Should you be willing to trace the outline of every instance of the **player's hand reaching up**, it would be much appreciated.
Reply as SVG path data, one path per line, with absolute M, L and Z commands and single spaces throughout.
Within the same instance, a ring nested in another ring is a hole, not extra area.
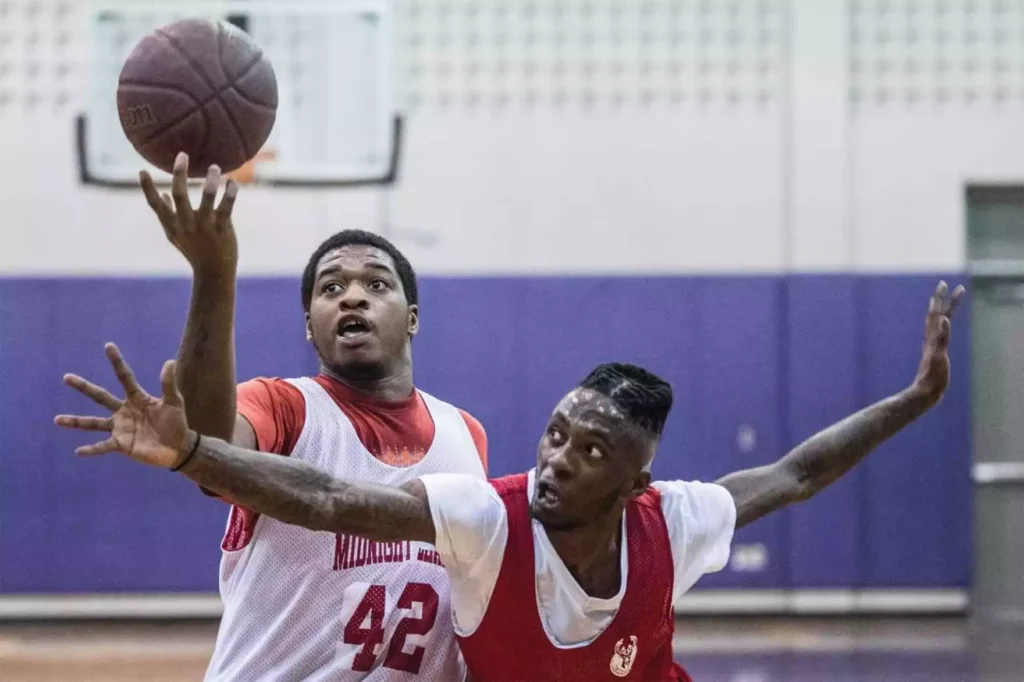
M 133 373 L 114 344 L 106 344 L 106 353 L 126 394 L 122 401 L 106 390 L 74 374 L 64 376 L 65 383 L 89 397 L 112 413 L 109 417 L 95 417 L 58 415 L 54 423 L 65 428 L 109 433 L 110 437 L 100 442 L 78 448 L 76 454 L 83 456 L 120 452 L 139 462 L 165 468 L 172 468 L 185 458 L 195 444 L 196 435 L 188 429 L 182 397 L 176 382 L 175 362 L 165 362 L 161 375 L 163 397 L 159 400 L 147 394 L 139 385 Z
M 219 205 L 214 206 L 222 172 L 217 165 L 210 166 L 204 184 L 202 197 L 198 208 L 193 209 L 188 193 L 188 156 L 180 152 L 174 164 L 171 195 L 158 193 L 152 178 L 147 171 L 140 171 L 140 183 L 148 203 L 158 217 L 168 239 L 188 260 L 197 274 L 234 277 L 238 258 L 237 243 L 231 216 L 239 184 L 234 180 L 228 181 Z
M 945 281 L 940 281 L 930 300 L 925 325 L 925 334 L 922 358 L 912 387 L 937 403 L 950 383 L 950 363 L 948 353 L 952 318 L 965 292 L 964 286 L 958 286 L 951 294 Z

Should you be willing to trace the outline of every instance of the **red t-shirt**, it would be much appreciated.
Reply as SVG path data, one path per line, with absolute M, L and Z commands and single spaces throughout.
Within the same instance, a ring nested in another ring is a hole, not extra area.
M 356 392 L 335 379 L 322 374 L 312 378 L 330 395 L 341 410 L 349 419 L 362 443 L 373 456 L 392 466 L 399 467 L 412 466 L 424 457 L 434 438 L 435 426 L 422 396 L 417 392 L 401 403 L 385 403 Z M 289 456 L 303 429 L 306 414 L 304 397 L 300 391 L 283 379 L 259 377 L 239 384 L 237 388 L 237 411 L 255 430 L 258 451 Z M 231 551 L 242 549 L 251 541 L 259 514 L 234 504 L 222 543 L 222 550 Z M 488 466 L 486 433 L 480 422 L 460 409 L 472 437 L 486 473 Z M 205 489 L 206 494 L 217 496 Z
M 414 465 L 424 457 L 433 440 L 435 425 L 421 395 L 416 391 L 406 400 L 399 403 L 386 403 L 360 394 L 331 377 L 322 374 L 313 378 L 331 397 L 351 422 L 362 443 L 373 456 L 392 466 L 401 467 Z M 256 434 L 258 449 L 264 452 L 286 455 L 290 454 L 302 431 L 305 420 L 305 402 L 302 394 L 296 387 L 279 378 L 257 378 L 241 383 L 237 388 L 237 410 L 252 426 Z M 485 470 L 487 470 L 487 439 L 483 425 L 469 414 L 460 410 L 474 441 Z

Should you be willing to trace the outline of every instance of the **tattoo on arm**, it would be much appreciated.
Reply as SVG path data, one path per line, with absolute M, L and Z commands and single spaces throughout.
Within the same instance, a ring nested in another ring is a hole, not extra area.
M 180 472 L 197 483 L 257 512 L 290 524 L 314 530 L 355 535 L 378 541 L 406 540 L 433 543 L 436 538 L 425 487 L 417 479 L 398 488 L 337 479 L 300 460 L 242 449 L 217 439 L 203 437 L 195 454 Z
M 809 499 L 842 476 L 878 446 L 926 412 L 934 403 L 933 399 L 912 390 L 908 390 L 869 406 L 816 434 L 795 448 L 776 463 L 727 475 L 717 482 L 729 490 L 736 502 L 738 528 L 791 503 Z

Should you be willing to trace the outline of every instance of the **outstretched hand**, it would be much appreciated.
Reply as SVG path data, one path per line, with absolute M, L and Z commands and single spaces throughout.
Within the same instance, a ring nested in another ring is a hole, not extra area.
M 964 286 L 958 286 L 950 295 L 946 281 L 940 281 L 930 300 L 925 323 L 925 334 L 922 357 L 918 370 L 913 383 L 913 388 L 936 402 L 941 398 L 950 382 L 950 363 L 948 353 L 952 318 L 965 292 Z
M 237 241 L 232 221 L 232 212 L 239 185 L 235 180 L 229 180 L 219 205 L 214 206 L 221 177 L 221 169 L 214 164 L 209 167 L 205 181 L 201 200 L 197 209 L 193 209 L 188 194 L 188 156 L 183 152 L 177 156 L 173 170 L 171 195 L 159 194 L 149 173 L 140 171 L 140 184 L 149 205 L 157 216 L 169 241 L 182 253 L 196 271 L 216 276 L 225 275 L 234 276 L 238 258 Z
M 161 374 L 162 398 L 158 399 L 146 393 L 139 385 L 133 373 L 114 344 L 107 343 L 105 351 L 126 394 L 124 400 L 120 400 L 103 388 L 73 374 L 65 375 L 64 382 L 113 413 L 108 417 L 60 415 L 54 420 L 57 425 L 65 428 L 109 433 L 110 437 L 103 441 L 77 448 L 76 455 L 85 456 L 120 452 L 139 462 L 165 468 L 172 468 L 184 459 L 193 446 L 196 436 L 188 429 L 182 397 L 177 385 L 174 361 L 165 362 Z

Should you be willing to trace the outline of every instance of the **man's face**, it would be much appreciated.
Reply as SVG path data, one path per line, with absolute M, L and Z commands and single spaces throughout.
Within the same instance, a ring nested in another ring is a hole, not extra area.
M 393 261 L 387 253 L 375 247 L 364 245 L 347 245 L 325 254 L 317 266 L 307 320 L 307 335 L 312 341 L 326 367 L 340 376 L 361 380 L 373 380 L 389 376 L 407 357 L 411 337 L 418 331 L 418 308 L 408 304 Z
M 649 454 L 653 454 L 653 444 L 638 431 L 611 399 L 590 389 L 577 389 L 564 397 L 555 408 L 539 445 L 535 486 L 531 514 L 550 530 L 567 530 L 584 525 L 618 509 L 629 499 L 643 492 L 651 479 L 642 468 Z

